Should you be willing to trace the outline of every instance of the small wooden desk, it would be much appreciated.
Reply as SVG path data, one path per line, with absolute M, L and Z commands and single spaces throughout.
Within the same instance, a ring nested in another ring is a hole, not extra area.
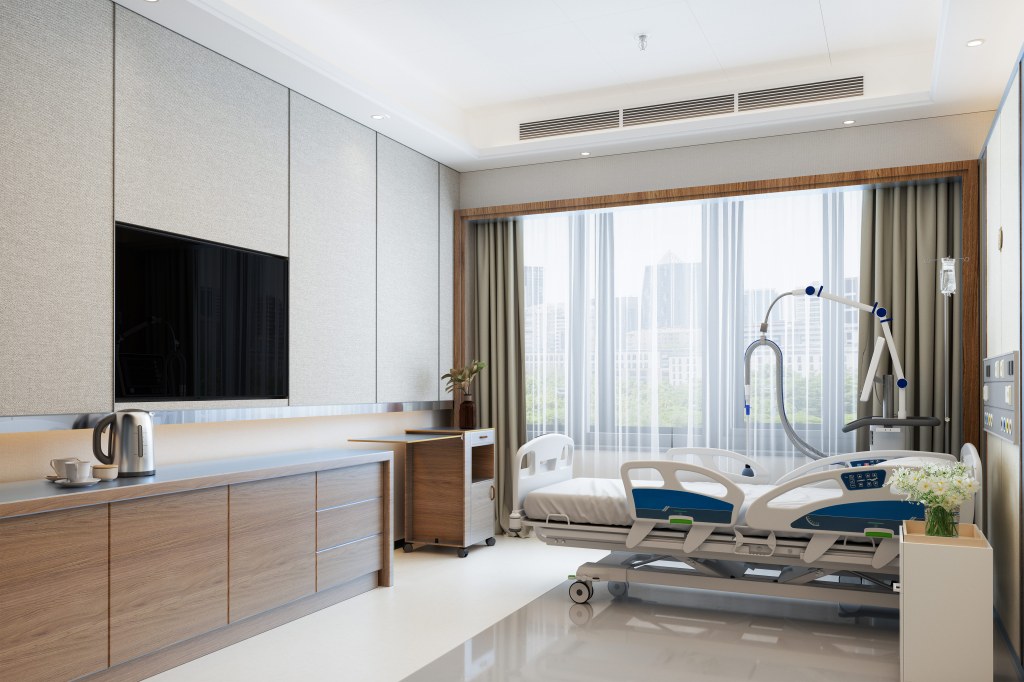
M 494 429 L 461 430 L 443 429 L 409 429 L 405 434 L 350 439 L 355 442 L 402 444 L 406 445 L 404 495 L 405 499 L 405 552 L 427 545 L 457 547 L 459 557 L 467 557 L 469 546 L 481 542 L 493 546 L 496 488 L 494 478 L 495 464 Z

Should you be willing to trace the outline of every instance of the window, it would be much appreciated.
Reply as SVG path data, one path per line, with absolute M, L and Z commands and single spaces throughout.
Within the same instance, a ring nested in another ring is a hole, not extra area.
M 721 447 L 757 456 L 774 456 L 786 468 L 807 460 L 786 440 L 776 411 L 773 355 L 765 349 L 754 353 L 751 371 L 751 416 L 744 415 L 743 356 L 746 346 L 759 337 L 759 326 L 772 300 L 781 293 L 798 289 L 801 295 L 784 298 L 771 311 L 768 336 L 784 350 L 786 408 L 792 424 L 804 439 L 828 453 L 854 450 L 854 434 L 841 434 L 841 425 L 856 415 L 857 369 L 857 311 L 801 293 L 811 283 L 858 300 L 861 191 L 832 191 L 797 192 L 525 217 L 525 350 L 528 438 L 547 432 L 564 432 L 573 438 L 600 475 L 616 475 L 622 459 L 655 454 L 677 446 Z

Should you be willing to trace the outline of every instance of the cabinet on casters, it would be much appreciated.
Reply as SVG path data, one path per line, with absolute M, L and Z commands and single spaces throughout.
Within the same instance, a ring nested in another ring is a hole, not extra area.
M 404 435 L 352 439 L 352 441 L 406 444 L 405 471 L 405 552 L 430 545 L 458 548 L 458 557 L 466 557 L 470 546 L 482 542 L 490 546 L 495 544 L 494 535 L 496 487 L 495 482 L 495 433 L 493 429 L 467 430 L 439 428 L 435 429 L 409 429 Z

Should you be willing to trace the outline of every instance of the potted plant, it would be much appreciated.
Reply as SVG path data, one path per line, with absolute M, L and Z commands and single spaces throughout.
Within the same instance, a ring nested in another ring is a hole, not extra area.
M 980 483 L 973 478 L 964 463 L 952 464 L 927 464 L 921 467 L 896 467 L 891 478 L 884 484 L 890 486 L 894 492 L 906 494 L 908 500 L 919 502 L 925 506 L 925 533 L 930 536 L 955 537 L 959 534 L 955 515 L 961 505 L 975 494 L 980 488 Z
M 476 427 L 475 404 L 469 391 L 473 379 L 487 366 L 483 361 L 475 360 L 468 365 L 460 368 L 453 368 L 441 377 L 442 381 L 446 379 L 448 383 L 446 389 L 451 394 L 456 388 L 462 392 L 462 401 L 459 406 L 456 428 L 467 429 L 472 429 Z

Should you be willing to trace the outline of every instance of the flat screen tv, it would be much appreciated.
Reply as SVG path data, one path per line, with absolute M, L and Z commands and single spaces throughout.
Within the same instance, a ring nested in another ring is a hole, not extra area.
M 115 396 L 118 401 L 190 401 L 287 398 L 288 390 L 288 259 L 120 223 L 116 224 L 115 315 Z

